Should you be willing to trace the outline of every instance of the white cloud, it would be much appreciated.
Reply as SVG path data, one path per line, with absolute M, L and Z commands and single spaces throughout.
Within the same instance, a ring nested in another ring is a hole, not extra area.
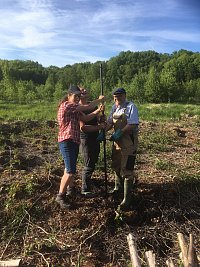
M 53 33 L 44 33 L 39 30 L 35 27 L 31 26 L 28 26 L 23 29 L 21 33 L 22 37 L 15 40 L 15 45 L 20 48 L 24 48 L 37 47 L 41 45 L 43 46 L 47 44 L 49 44 L 48 43 L 54 35 Z
M 166 52 L 171 52 L 176 47 L 185 49 L 200 46 L 200 32 L 199 27 L 195 27 L 199 21 L 198 17 L 193 15 L 192 11 L 182 5 L 181 0 L 162 0 L 158 1 L 154 0 L 150 1 L 146 0 L 109 0 L 98 0 L 94 1 L 88 0 L 73 0 L 69 1 L 61 0 L 17 0 L 12 2 L 1 0 L 0 5 L 0 58 L 18 58 L 36 60 L 45 66 L 52 65 L 62 66 L 78 62 L 104 60 L 123 51 L 130 50 L 135 51 L 154 50 Z
M 1 34 L 0 36 L 1 46 L 5 47 L 8 46 L 22 48 L 26 49 L 27 48 L 48 44 L 54 36 L 55 34 L 53 31 L 54 23 L 54 19 L 48 11 L 41 10 L 37 12 L 32 10 L 27 11 L 23 9 L 17 12 L 14 10 L 6 11 L 1 14 L 0 23 L 0 30 Z

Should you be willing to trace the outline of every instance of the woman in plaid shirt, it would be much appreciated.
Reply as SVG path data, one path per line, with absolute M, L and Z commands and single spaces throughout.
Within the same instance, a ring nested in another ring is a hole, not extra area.
M 97 116 L 99 112 L 103 109 L 102 105 L 94 111 L 89 114 L 85 115 L 83 111 L 91 110 L 91 109 L 104 100 L 104 96 L 99 96 L 99 98 L 85 105 L 81 105 L 79 104 L 81 93 L 80 88 L 76 86 L 71 86 L 68 91 L 67 99 L 63 100 L 60 105 L 58 111 L 57 118 L 59 126 L 58 140 L 60 151 L 62 155 L 65 164 L 65 168 L 64 173 L 61 179 L 59 192 L 56 198 L 56 202 L 60 205 L 61 208 L 70 208 L 70 203 L 65 199 L 67 186 L 73 186 L 74 179 L 74 175 L 76 172 L 76 166 L 79 149 L 80 139 L 80 120 L 86 122 Z

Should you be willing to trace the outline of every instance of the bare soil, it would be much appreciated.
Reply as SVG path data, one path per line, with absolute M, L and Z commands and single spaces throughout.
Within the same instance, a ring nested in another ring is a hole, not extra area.
M 93 189 L 98 195 L 93 198 L 85 198 L 80 195 L 81 181 L 81 160 L 79 161 L 76 179 L 76 197 L 72 198 L 73 208 L 65 211 L 60 209 L 55 200 L 63 170 L 63 163 L 59 153 L 56 139 L 57 133 L 57 124 L 53 121 L 42 122 L 36 121 L 3 122 L 0 126 L 0 256 L 1 260 L 22 258 L 22 266 L 40 267 L 45 266 L 115 267 L 124 267 L 131 266 L 127 237 L 128 233 L 133 233 L 143 266 L 146 266 L 144 259 L 144 252 L 152 249 L 156 256 L 157 266 L 166 266 L 165 261 L 171 257 L 178 267 L 180 251 L 177 240 L 177 233 L 182 232 L 188 240 L 188 235 L 193 233 L 197 255 L 200 255 L 200 154 L 199 150 L 200 122 L 194 118 L 185 118 L 178 122 L 159 123 L 155 122 L 142 122 L 140 128 L 140 142 L 137 160 L 136 169 L 138 180 L 134 187 L 131 210 L 121 213 L 117 213 L 117 206 L 123 198 L 116 200 L 109 196 L 105 197 L 105 186 L 102 155 L 93 177 Z M 107 141 L 108 149 L 108 189 L 112 190 L 114 183 L 114 177 L 110 167 L 110 145 Z

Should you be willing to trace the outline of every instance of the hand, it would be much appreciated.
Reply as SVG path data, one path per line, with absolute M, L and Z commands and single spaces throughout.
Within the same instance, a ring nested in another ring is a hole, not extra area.
M 101 104 L 100 104 L 96 111 L 99 113 L 102 112 L 106 111 L 105 110 L 105 105 Z
M 95 111 L 96 116 L 98 114 L 102 114 L 105 109 L 105 107 L 102 103 Z
M 105 135 L 102 129 L 99 133 L 99 134 L 96 140 L 100 142 L 104 141 L 105 139 Z
M 104 104 L 100 104 L 99 108 L 100 112 L 104 112 L 105 110 L 105 105 Z
M 117 129 L 111 136 L 109 140 L 112 141 L 116 141 L 120 139 L 122 135 L 122 133 L 121 129 Z
M 104 95 L 100 95 L 98 99 L 102 101 L 105 100 L 105 96 Z

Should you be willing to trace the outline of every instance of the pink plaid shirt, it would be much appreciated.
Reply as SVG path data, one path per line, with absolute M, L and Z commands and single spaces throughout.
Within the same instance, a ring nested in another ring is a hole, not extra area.
M 71 139 L 75 142 L 79 144 L 80 142 L 80 114 L 76 109 L 78 105 L 78 104 L 73 103 L 66 101 L 60 105 L 57 116 L 57 118 L 59 126 L 58 141 L 59 142 L 66 140 Z

